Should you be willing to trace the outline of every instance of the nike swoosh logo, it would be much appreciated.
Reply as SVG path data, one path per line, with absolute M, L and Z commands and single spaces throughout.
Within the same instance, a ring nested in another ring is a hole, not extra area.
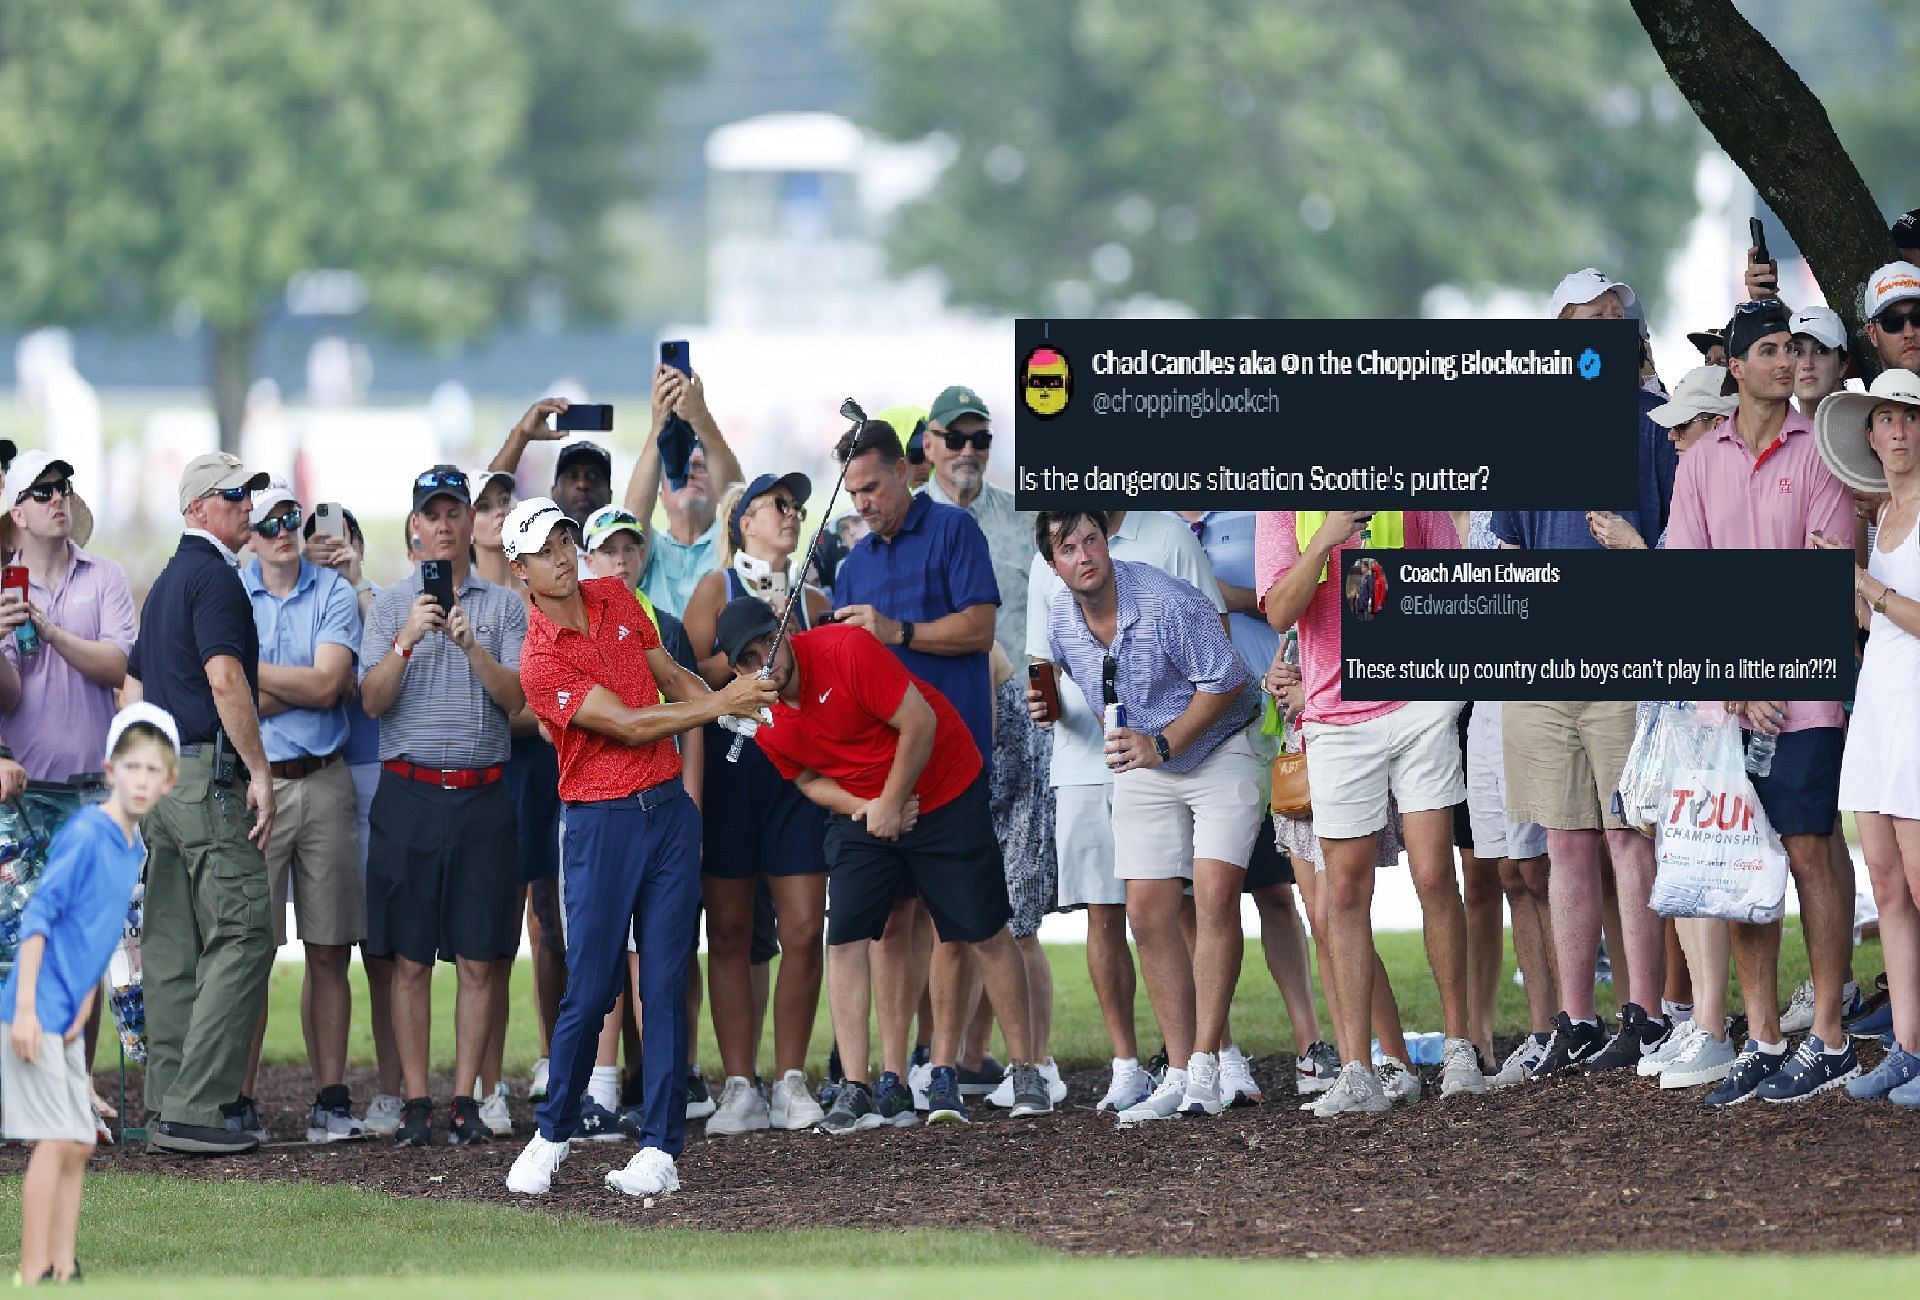
M 818 703 L 825 705 L 834 688 L 830 688 L 826 691 L 818 696 Z

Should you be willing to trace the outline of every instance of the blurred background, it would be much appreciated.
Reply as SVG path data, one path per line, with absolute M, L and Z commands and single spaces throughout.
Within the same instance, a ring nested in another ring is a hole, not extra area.
M 99 522 L 93 548 L 122 560 L 141 592 L 173 547 L 179 466 L 219 445 L 294 483 L 303 501 L 340 500 L 362 517 L 375 581 L 397 577 L 409 479 L 436 460 L 483 465 L 526 405 L 544 394 L 613 403 L 616 500 L 646 432 L 647 393 L 660 340 L 685 337 L 717 418 L 750 470 L 802 468 L 827 483 L 839 400 L 852 393 L 872 412 L 968 383 L 1001 415 L 989 477 L 1012 484 L 1012 319 L 1018 315 L 1333 317 L 1538 315 L 1562 274 L 1592 264 L 1632 284 L 1646 305 L 1659 371 L 1670 384 L 1700 359 L 1684 334 L 1724 323 L 1739 292 L 1747 217 L 1760 212 L 1791 303 L 1820 298 L 1788 240 L 1667 79 L 1625 0 L 1050 0 L 711 0 L 696 6 L 648 0 L 3 0 L 0 20 L 0 435 L 68 458 Z M 1911 157 L 1920 33 L 1904 0 L 1747 0 L 1739 6 L 1809 82 L 1889 216 L 1920 203 Z M 541 445 L 521 465 L 522 494 L 546 490 L 555 446 Z

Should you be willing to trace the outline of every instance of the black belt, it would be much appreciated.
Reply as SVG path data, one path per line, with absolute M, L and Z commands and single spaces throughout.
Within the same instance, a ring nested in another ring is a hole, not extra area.
M 581 801 L 567 801 L 566 807 L 589 808 L 611 808 L 634 807 L 642 811 L 650 811 L 662 806 L 673 798 L 685 792 L 680 777 L 675 776 L 650 787 L 619 797 L 601 800 Z

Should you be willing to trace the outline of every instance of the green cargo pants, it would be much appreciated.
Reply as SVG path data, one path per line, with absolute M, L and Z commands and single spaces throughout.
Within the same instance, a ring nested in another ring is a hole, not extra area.
M 268 872 L 263 853 L 246 839 L 253 822 L 243 780 L 226 787 L 213 784 L 211 747 L 181 759 L 178 786 L 144 819 L 143 834 L 148 848 L 142 957 L 149 1054 L 145 1077 L 148 1124 L 162 1120 L 218 1128 L 226 1122 L 220 1108 L 239 1096 L 275 953 Z

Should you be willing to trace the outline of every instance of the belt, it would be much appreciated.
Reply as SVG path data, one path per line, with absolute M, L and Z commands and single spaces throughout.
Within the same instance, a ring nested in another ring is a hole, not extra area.
M 321 770 L 338 759 L 338 753 L 321 757 L 308 757 L 269 764 L 271 775 L 277 779 L 301 779 Z
M 641 811 L 650 811 L 685 793 L 680 777 L 675 776 L 639 791 L 612 799 L 585 801 L 567 801 L 566 807 L 593 808 L 636 808 Z
M 390 760 L 382 763 L 383 769 L 398 776 L 425 784 L 436 785 L 445 790 L 467 789 L 489 785 L 501 780 L 505 768 L 499 764 L 476 768 L 437 769 L 418 766 L 404 760 Z
M 215 757 L 217 747 L 215 742 L 197 742 L 181 745 L 177 751 L 180 758 L 204 758 L 210 761 Z M 237 780 L 245 780 L 250 779 L 246 768 L 235 753 L 232 757 Z

